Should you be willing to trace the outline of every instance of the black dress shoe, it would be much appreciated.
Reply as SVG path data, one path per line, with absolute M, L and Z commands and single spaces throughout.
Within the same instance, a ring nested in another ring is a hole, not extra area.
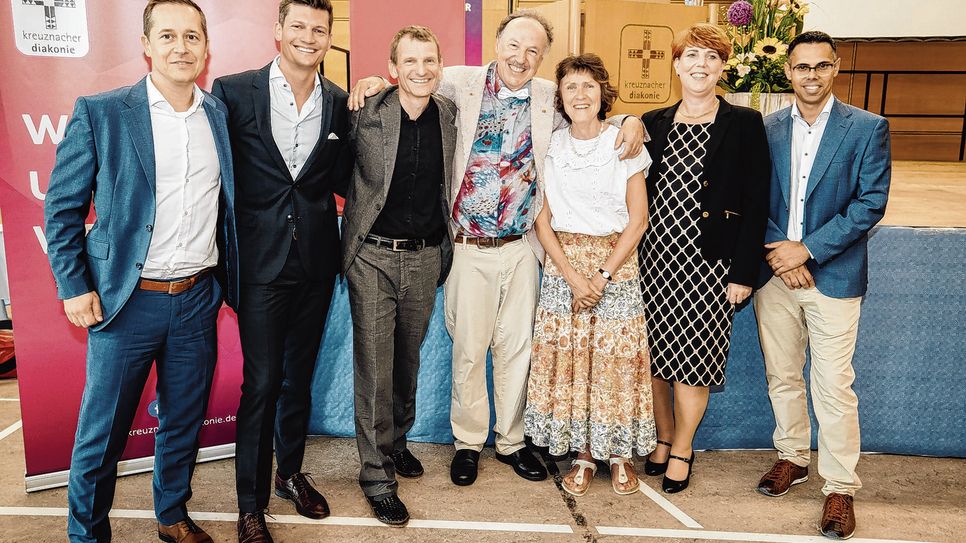
M 264 513 L 260 511 L 252 513 L 240 513 L 237 523 L 238 543 L 275 543 L 267 528 Z
M 671 494 L 680 492 L 686 489 L 689 485 L 690 478 L 692 474 L 692 469 L 695 456 L 693 450 L 690 458 L 684 458 L 673 454 L 669 454 L 669 460 L 674 459 L 688 464 L 688 470 L 686 478 L 684 480 L 680 481 L 668 478 L 665 474 L 662 483 L 662 490 L 666 493 Z
M 451 463 L 451 479 L 454 484 L 460 486 L 467 486 L 473 484 L 477 477 L 480 452 L 470 449 L 459 449 L 456 453 Z
M 382 523 L 393 526 L 400 526 L 406 524 L 409 520 L 409 514 L 406 507 L 396 494 L 387 494 L 382 496 L 372 497 L 368 496 L 366 497 L 375 517 Z
M 650 460 L 650 454 L 645 460 L 644 473 L 649 476 L 655 476 L 664 474 L 667 468 L 668 460 L 662 463 L 654 462 Z M 672 445 L 671 443 L 661 440 L 657 440 L 657 443 L 665 445 L 670 449 Z
M 394 464 L 396 473 L 401 476 L 409 478 L 414 478 L 422 476 L 424 472 L 423 466 L 420 462 L 407 448 L 401 451 L 392 453 L 390 457 Z
M 500 461 L 511 466 L 516 474 L 525 479 L 533 481 L 539 481 L 547 479 L 547 471 L 545 467 L 527 447 L 524 447 L 508 455 L 496 454 L 496 458 Z
M 274 484 L 276 496 L 293 502 L 299 515 L 314 519 L 321 519 L 329 516 L 330 512 L 326 499 L 310 484 L 307 475 L 303 473 L 297 473 L 284 480 L 276 471 Z

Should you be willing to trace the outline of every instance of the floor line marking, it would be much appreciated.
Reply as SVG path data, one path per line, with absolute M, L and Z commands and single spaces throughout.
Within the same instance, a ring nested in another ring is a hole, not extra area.
M 570 525 L 496 522 L 435 520 L 429 519 L 411 519 L 406 528 L 493 531 L 556 533 L 574 533 Z M 281 524 L 302 524 L 393 528 L 373 518 L 361 517 L 330 517 L 319 520 L 311 519 L 296 515 L 273 515 L 265 517 L 268 523 Z M 44 516 L 67 517 L 67 508 L 34 507 L 0 507 L 0 516 Z M 200 512 L 191 512 L 192 520 L 199 521 L 237 522 L 238 513 Z M 149 510 L 113 509 L 110 514 L 110 518 L 145 519 L 155 519 L 155 513 Z
M 655 538 L 674 538 L 700 540 L 748 542 L 765 543 L 828 543 L 829 539 L 821 536 L 722 531 L 644 528 L 611 527 L 599 526 L 595 527 L 600 535 L 605 535 L 642 537 Z M 854 537 L 849 539 L 849 543 L 929 543 L 931 542 L 887 539 L 861 538 Z
M 22 427 L 22 419 L 17 421 L 5 429 L 0 432 L 0 440 L 4 439 L 18 430 Z
M 642 481 L 638 490 L 645 495 L 688 528 L 697 529 L 701 529 L 704 527 L 648 485 Z

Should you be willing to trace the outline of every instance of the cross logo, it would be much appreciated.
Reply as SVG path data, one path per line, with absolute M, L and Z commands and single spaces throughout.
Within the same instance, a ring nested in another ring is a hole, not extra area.
M 76 8 L 76 0 L 22 0 L 23 5 L 27 5 L 44 6 L 46 28 L 50 30 L 57 29 L 56 8 Z
M 665 51 L 661 50 L 651 50 L 652 32 L 649 30 L 644 30 L 642 48 L 638 49 L 636 48 L 627 50 L 627 58 L 634 59 L 641 59 L 641 77 L 644 79 L 650 79 L 650 66 L 651 60 L 665 59 Z

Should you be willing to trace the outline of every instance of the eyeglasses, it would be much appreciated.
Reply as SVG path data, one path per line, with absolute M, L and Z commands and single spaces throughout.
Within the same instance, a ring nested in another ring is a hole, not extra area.
M 802 63 L 791 67 L 791 70 L 797 75 L 804 76 L 808 75 L 813 70 L 817 75 L 822 76 L 829 75 L 833 70 L 836 64 L 827 62 L 822 62 L 814 66 Z

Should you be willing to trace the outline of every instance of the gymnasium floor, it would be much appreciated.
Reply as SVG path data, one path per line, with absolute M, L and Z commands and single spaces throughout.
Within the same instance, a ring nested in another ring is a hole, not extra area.
M 781 498 L 767 498 L 753 491 L 757 480 L 775 459 L 772 451 L 718 451 L 698 453 L 691 488 L 680 494 L 665 497 L 659 490 L 660 479 L 644 477 L 642 491 L 632 496 L 618 496 L 611 491 L 607 474 L 602 468 L 587 495 L 574 499 L 563 493 L 554 479 L 536 483 L 522 480 L 493 458 L 493 449 L 484 450 L 479 479 L 472 487 L 455 487 L 448 479 L 451 446 L 412 444 L 412 450 L 423 462 L 427 473 L 418 480 L 401 479 L 399 493 L 414 518 L 406 528 L 391 528 L 374 521 L 356 481 L 358 463 L 354 440 L 318 437 L 310 439 L 305 465 L 329 501 L 333 516 L 320 522 L 298 517 L 290 503 L 273 498 L 268 511 L 275 517 L 270 526 L 277 542 L 329 541 L 344 542 L 637 542 L 729 541 L 786 543 L 827 541 L 817 531 L 822 506 L 821 481 L 813 467 L 812 478 Z M 966 542 L 966 460 L 867 454 L 860 460 L 859 473 L 865 485 L 856 498 L 857 530 L 852 542 Z M 65 541 L 66 491 L 61 489 L 25 494 L 23 448 L 16 380 L 0 382 L 0 543 Z M 966 163 L 896 162 L 889 208 L 882 224 L 939 227 L 966 227 Z M 219 542 L 236 541 L 233 460 L 223 460 L 198 465 L 194 481 L 194 497 L 189 505 L 193 518 Z M 112 518 L 115 542 L 155 542 L 150 473 L 120 478 Z M 567 471 L 567 463 L 547 462 L 551 472 Z M 909 439 L 916 439 L 914 428 L 909 430 Z

